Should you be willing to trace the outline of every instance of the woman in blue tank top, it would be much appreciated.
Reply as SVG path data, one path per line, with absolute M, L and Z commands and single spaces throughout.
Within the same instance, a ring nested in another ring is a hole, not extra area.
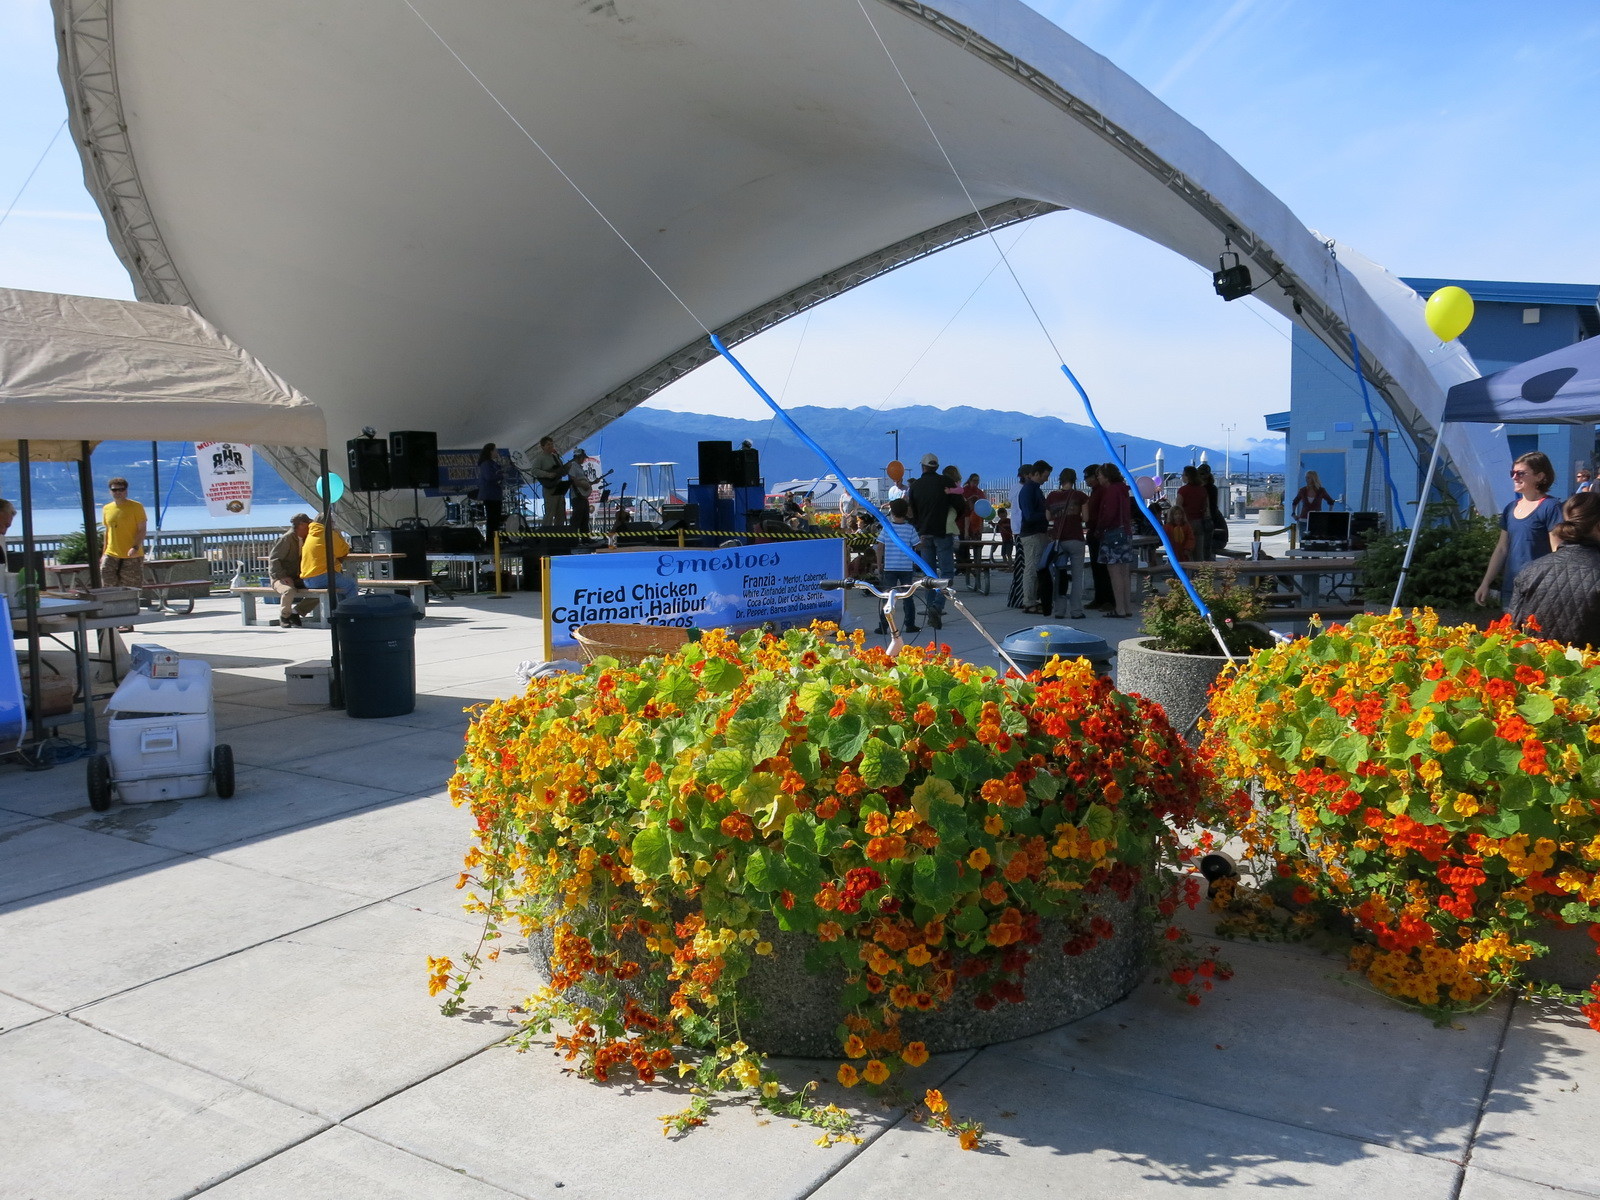
M 1526 565 L 1552 552 L 1551 532 L 1562 520 L 1561 502 L 1547 494 L 1555 479 L 1555 473 L 1547 455 L 1532 451 L 1517 458 L 1511 472 L 1513 486 L 1519 498 L 1506 506 L 1500 517 L 1501 534 L 1474 598 L 1479 605 L 1488 605 L 1491 586 L 1496 576 L 1501 575 L 1500 594 L 1502 606 L 1509 608 L 1516 574 Z

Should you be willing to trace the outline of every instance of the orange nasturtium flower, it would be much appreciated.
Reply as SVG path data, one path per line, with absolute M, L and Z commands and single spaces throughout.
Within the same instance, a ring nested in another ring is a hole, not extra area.
M 991 857 L 988 851 L 981 846 L 972 850 L 967 859 L 967 864 L 975 870 L 981 871 L 991 863 Z
M 905 1046 L 901 1053 L 903 1059 L 910 1067 L 918 1067 L 924 1064 L 929 1058 L 929 1053 L 924 1043 L 920 1041 L 913 1041 Z
M 863 1072 L 863 1076 L 867 1082 L 875 1085 L 883 1083 L 889 1076 L 889 1070 L 886 1064 L 879 1059 L 873 1058 L 868 1061 Z
M 854 1087 L 860 1080 L 860 1076 L 855 1067 L 848 1063 L 841 1063 L 837 1072 L 838 1082 L 845 1087 Z

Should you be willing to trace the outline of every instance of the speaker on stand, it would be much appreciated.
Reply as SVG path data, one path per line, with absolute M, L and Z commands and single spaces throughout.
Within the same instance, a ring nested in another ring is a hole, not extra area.
M 371 436 L 364 436 L 347 441 L 347 475 L 350 491 L 366 493 L 368 510 L 368 532 L 374 525 L 371 492 L 390 490 L 391 484 L 388 445 L 386 440 Z
M 414 516 L 420 517 L 420 503 L 416 493 L 418 489 L 438 487 L 439 471 L 436 433 L 428 431 L 391 431 L 389 438 L 389 468 L 392 487 L 398 489 L 408 488 L 414 490 Z
M 730 450 L 728 480 L 735 488 L 753 488 L 761 486 L 761 475 L 759 461 L 759 451 L 753 447 Z
M 733 468 L 733 449 L 731 441 L 718 441 L 710 440 L 698 442 L 698 482 L 703 486 L 715 486 L 730 482 Z

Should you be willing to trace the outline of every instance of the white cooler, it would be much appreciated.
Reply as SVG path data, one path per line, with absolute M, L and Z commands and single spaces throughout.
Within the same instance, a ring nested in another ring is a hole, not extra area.
M 214 763 L 215 724 L 210 664 L 192 659 L 180 659 L 177 678 L 155 678 L 136 672 L 126 677 L 108 702 L 111 776 L 121 799 L 132 804 L 203 796 L 210 790 Z

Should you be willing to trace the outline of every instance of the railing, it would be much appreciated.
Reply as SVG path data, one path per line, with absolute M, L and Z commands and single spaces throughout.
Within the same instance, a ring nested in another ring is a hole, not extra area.
M 249 528 L 241 529 L 198 531 L 189 530 L 152 532 L 147 539 L 147 555 L 152 558 L 190 557 L 209 560 L 212 584 L 226 586 L 242 561 L 246 576 L 265 574 L 265 561 L 272 547 L 283 534 L 282 528 Z M 67 535 L 39 536 L 34 537 L 35 548 L 50 562 L 58 562 L 57 553 Z M 5 544 L 8 555 L 22 552 L 22 538 L 6 537 Z

